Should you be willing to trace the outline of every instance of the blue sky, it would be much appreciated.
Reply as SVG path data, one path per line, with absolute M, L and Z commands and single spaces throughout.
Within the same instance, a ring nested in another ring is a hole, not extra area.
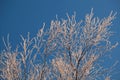
M 31 33 L 31 36 L 34 36 L 41 27 L 44 21 L 46 23 L 46 27 L 48 27 L 50 23 L 50 20 L 55 19 L 56 13 L 58 16 L 58 18 L 65 18 L 67 13 L 71 15 L 72 15 L 75 11 L 77 15 L 77 19 L 84 19 L 86 13 L 89 13 L 92 7 L 94 10 L 95 16 L 97 16 L 101 18 L 108 16 L 111 11 L 112 10 L 117 13 L 116 19 L 113 22 L 113 24 L 111 30 L 116 33 L 115 34 L 111 39 L 113 42 L 114 44 L 117 40 L 119 42 L 119 46 L 115 49 L 114 49 L 109 53 L 112 53 L 112 59 L 120 61 L 120 0 L 0 0 L 0 51 L 3 47 L 2 38 L 3 36 L 7 36 L 8 32 L 10 35 L 10 39 L 12 43 L 13 47 L 20 41 L 20 34 L 25 35 L 29 32 Z M 114 76 L 116 80 L 120 79 L 119 74 L 118 74 Z M 115 68 L 120 70 L 120 62 L 119 65 Z M 107 64 L 111 63 L 112 62 L 108 62 Z

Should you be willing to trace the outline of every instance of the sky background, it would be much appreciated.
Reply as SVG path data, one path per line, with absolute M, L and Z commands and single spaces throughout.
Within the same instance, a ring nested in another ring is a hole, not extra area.
M 49 27 L 50 23 L 51 20 L 55 19 L 56 15 L 58 15 L 58 18 L 66 18 L 66 14 L 67 12 L 70 16 L 71 15 L 75 12 L 76 12 L 78 21 L 79 20 L 84 19 L 85 15 L 88 13 L 90 13 L 92 7 L 94 9 L 94 13 L 96 17 L 97 16 L 101 18 L 108 16 L 112 9 L 115 12 L 117 12 L 116 18 L 113 22 L 112 28 L 110 29 L 114 32 L 114 36 L 111 37 L 111 41 L 112 41 L 114 45 L 115 42 L 119 42 L 119 46 L 111 51 L 110 53 L 112 53 L 112 58 L 111 60 L 107 62 L 107 64 L 111 64 L 112 63 L 116 60 L 120 61 L 120 5 L 120 0 L 0 0 L 0 49 L 1 51 L 4 47 L 2 41 L 2 37 L 6 37 L 9 32 L 10 36 L 10 42 L 12 43 L 13 47 L 21 41 L 20 38 L 20 34 L 23 34 L 21 35 L 26 36 L 28 31 L 29 32 L 31 33 L 31 36 L 34 36 L 41 27 L 44 22 L 46 23 L 46 27 Z M 115 80 L 120 80 L 120 73 L 114 75 Z M 120 62 L 119 63 L 116 67 L 116 70 L 120 72 Z

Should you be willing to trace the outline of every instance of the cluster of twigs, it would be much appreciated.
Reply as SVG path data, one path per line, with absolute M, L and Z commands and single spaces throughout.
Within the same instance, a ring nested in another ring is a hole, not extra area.
M 76 15 L 71 16 L 67 15 L 67 19 L 57 20 L 59 19 L 53 20 L 51 22 L 50 29 L 46 30 L 45 28 L 45 24 L 43 24 L 43 26 L 38 32 L 36 36 L 32 38 L 30 38 L 30 33 L 28 33 L 27 37 L 25 37 L 21 36 L 22 41 L 18 47 L 17 46 L 15 50 L 11 50 L 11 46 L 9 41 L 9 37 L 8 35 L 7 41 L 3 40 L 6 48 L 0 53 L 0 79 L 3 80 L 110 80 L 109 70 L 100 65 L 99 60 L 104 54 L 117 46 L 117 42 L 115 45 L 112 45 L 110 40 L 108 39 L 111 35 L 110 27 L 112 23 L 112 21 L 115 17 L 116 14 L 110 13 L 110 15 L 106 18 L 102 19 L 96 18 L 93 17 L 93 10 L 91 10 L 91 13 L 86 15 L 85 20 L 78 21 L 75 19 Z

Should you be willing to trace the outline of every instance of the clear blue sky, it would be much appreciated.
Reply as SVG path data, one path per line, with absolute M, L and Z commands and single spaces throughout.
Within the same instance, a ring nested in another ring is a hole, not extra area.
M 45 27 L 49 26 L 50 22 L 50 20 L 55 19 L 56 13 L 58 16 L 58 18 L 65 18 L 66 13 L 70 13 L 68 14 L 72 15 L 74 11 L 77 13 L 77 18 L 80 19 L 84 19 L 85 14 L 90 12 L 91 8 L 95 8 L 94 9 L 95 16 L 97 16 L 101 18 L 106 17 L 110 12 L 112 10 L 115 12 L 117 12 L 116 20 L 113 21 L 113 25 L 111 29 L 116 34 L 111 39 L 115 44 L 115 40 L 116 41 L 120 42 L 120 0 L 0 0 L 0 51 L 3 47 L 2 38 L 3 36 L 7 36 L 8 32 L 10 35 L 10 39 L 12 43 L 13 46 L 19 43 L 20 39 L 19 34 L 26 35 L 29 31 L 33 37 L 37 32 L 39 28 L 41 28 L 43 22 L 45 22 L 47 26 Z M 112 59 L 120 61 L 120 44 L 119 42 L 119 46 L 115 49 L 110 52 L 111 54 L 112 52 Z M 120 73 L 115 75 L 114 74 L 115 80 L 120 80 Z M 120 62 L 119 65 L 115 68 L 120 70 Z M 111 62 L 107 62 L 107 64 L 112 63 L 112 60 L 109 61 Z

